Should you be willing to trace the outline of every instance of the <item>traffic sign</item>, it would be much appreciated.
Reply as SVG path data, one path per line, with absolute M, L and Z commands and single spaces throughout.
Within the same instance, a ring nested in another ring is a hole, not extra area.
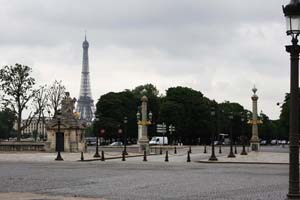
M 167 131 L 167 129 L 166 124 L 162 123 L 164 124 L 159 124 L 155 125 L 157 126 L 157 132 L 160 133 L 166 133 Z

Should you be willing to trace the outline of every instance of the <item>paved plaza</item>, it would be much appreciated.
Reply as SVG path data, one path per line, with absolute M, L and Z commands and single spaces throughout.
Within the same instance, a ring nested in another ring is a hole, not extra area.
M 222 149 L 223 154 L 215 153 L 221 163 L 204 163 L 208 160 L 210 151 L 206 154 L 203 153 L 203 147 L 193 147 L 191 157 L 192 162 L 186 163 L 186 155 L 187 147 L 178 149 L 177 155 L 169 149 L 169 162 L 165 162 L 165 155 L 152 155 L 147 157 L 148 161 L 144 163 L 141 156 L 137 157 L 126 158 L 126 162 L 121 160 L 117 152 L 108 152 L 114 159 L 103 161 L 80 162 L 80 153 L 63 153 L 64 161 L 54 161 L 56 154 L 52 153 L 0 153 L 0 199 L 17 200 L 21 199 L 32 200 L 49 199 L 53 200 L 64 199 L 68 200 L 79 199 L 105 199 L 109 200 L 126 199 L 130 200 L 141 199 L 199 199 L 236 200 L 241 199 L 268 200 L 285 199 L 288 188 L 288 147 L 262 147 L 263 152 L 259 153 L 249 152 L 248 158 L 237 155 L 237 158 L 227 160 L 228 147 Z M 92 157 L 93 151 L 86 155 Z M 129 152 L 129 154 L 137 154 Z

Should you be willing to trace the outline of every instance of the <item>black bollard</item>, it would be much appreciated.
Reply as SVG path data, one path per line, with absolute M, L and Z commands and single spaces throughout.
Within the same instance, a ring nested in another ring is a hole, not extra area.
M 233 153 L 237 154 L 237 146 L 235 142 L 235 152 Z
M 147 159 L 147 154 L 145 150 L 144 151 L 143 161 L 145 161 L 146 163 Z
M 81 154 L 81 161 L 84 161 L 84 156 L 82 151 Z
M 177 154 L 177 150 L 175 145 L 174 150 L 174 154 Z
M 125 156 L 125 152 L 123 150 L 122 152 L 122 161 L 126 161 Z
M 168 156 L 168 151 L 166 151 L 165 160 L 165 162 L 168 162 L 169 161 Z
M 57 152 L 57 157 L 54 159 L 57 161 L 63 161 L 63 159 L 61 155 L 60 151 Z
M 162 155 L 162 147 L 160 147 L 160 155 Z
M 189 152 L 192 153 L 192 150 L 190 145 L 189 148 Z
M 219 154 L 222 154 L 221 143 L 219 146 Z
M 207 152 L 206 147 L 206 143 L 204 146 L 204 152 L 206 155 Z
M 191 162 L 190 156 L 190 152 L 188 150 L 187 155 L 187 162 Z
M 101 151 L 101 161 L 105 161 L 104 152 L 105 151 Z

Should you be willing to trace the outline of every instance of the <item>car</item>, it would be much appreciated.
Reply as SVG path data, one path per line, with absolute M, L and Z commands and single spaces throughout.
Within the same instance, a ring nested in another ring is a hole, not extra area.
M 267 143 L 267 141 L 265 140 L 261 140 L 260 144 L 262 145 L 266 145 Z
M 282 140 L 281 139 L 280 144 L 284 145 L 288 143 L 287 142 L 286 140 Z
M 279 142 L 278 141 L 274 139 L 273 141 L 272 139 L 270 143 L 271 145 L 275 145 Z
M 95 137 L 87 137 L 85 138 L 86 140 L 87 145 L 96 145 L 96 141 L 98 139 Z
M 109 145 L 110 146 L 123 146 L 123 143 L 121 142 L 114 142 Z

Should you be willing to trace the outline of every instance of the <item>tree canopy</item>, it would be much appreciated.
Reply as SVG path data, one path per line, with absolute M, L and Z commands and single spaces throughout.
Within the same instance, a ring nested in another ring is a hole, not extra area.
M 249 127 L 244 130 L 250 135 L 251 128 L 247 123 L 247 119 L 242 122 L 241 116 L 246 115 L 249 111 L 244 109 L 242 105 L 226 101 L 219 103 L 206 97 L 199 91 L 194 90 L 190 88 L 178 86 L 179 87 L 172 87 L 166 90 L 166 95 L 159 96 L 159 91 L 151 84 L 147 84 L 136 87 L 132 90 L 126 90 L 118 93 L 110 92 L 101 96 L 98 101 L 96 107 L 96 117 L 98 117 L 98 121 L 94 123 L 94 127 L 98 126 L 94 132 L 99 132 L 100 127 L 106 129 L 106 137 L 111 138 L 119 137 L 117 133 L 117 129 L 124 126 L 123 120 L 126 116 L 128 119 L 128 136 L 132 139 L 137 139 L 137 125 L 136 112 L 140 109 L 141 103 L 141 97 L 145 94 L 148 98 L 148 111 L 151 110 L 153 114 L 152 124 L 148 128 L 148 137 L 162 134 L 156 132 L 156 124 L 164 122 L 167 126 L 174 125 L 176 130 L 171 136 L 168 130 L 167 135 L 172 141 L 182 142 L 186 144 L 209 143 L 211 140 L 211 131 L 217 131 L 216 140 L 219 133 L 229 133 L 230 126 L 232 125 L 234 132 L 234 139 L 239 140 L 244 127 Z M 233 113 L 234 117 L 232 121 L 228 119 L 229 113 Z M 216 114 L 212 117 L 211 113 L 212 109 L 216 110 Z M 261 130 L 270 131 L 265 128 Z
M 15 114 L 10 109 L 6 108 L 6 109 L 0 111 L 0 138 L 3 139 L 8 139 L 12 134 L 13 130 L 14 122 L 16 118 Z
M 34 96 L 36 91 L 32 88 L 35 84 L 35 79 L 30 75 L 31 71 L 31 68 L 24 65 L 16 64 L 13 66 L 5 66 L 0 69 L 0 86 L 4 93 L 4 95 L 1 100 L 2 100 L 4 106 L 9 108 L 16 114 L 17 118 L 17 140 L 20 141 L 21 134 L 21 130 L 25 128 L 29 124 L 22 125 L 21 123 L 23 110 L 27 108 L 29 102 Z M 30 115 L 29 114 L 29 118 L 28 122 L 30 122 L 34 114 Z

